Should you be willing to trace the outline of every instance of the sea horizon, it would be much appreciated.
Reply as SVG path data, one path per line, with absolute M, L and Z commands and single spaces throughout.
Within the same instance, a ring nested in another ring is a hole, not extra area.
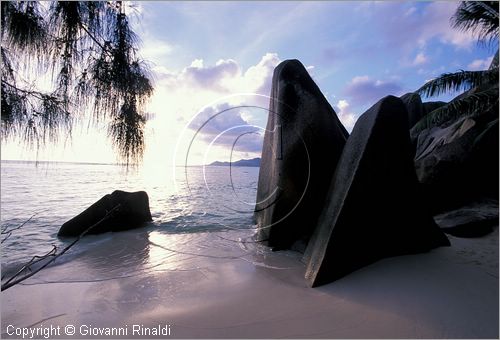
M 43 164 L 47 163 L 54 164 L 64 164 L 87 165 L 108 165 L 124 167 L 130 166 L 132 167 L 136 167 L 136 165 L 128 165 L 124 163 L 99 162 L 75 161 L 53 160 L 28 160 L 6 159 L 0 159 L 0 162 L 11 163 L 33 163 L 37 164 L 39 163 Z M 220 166 L 222 165 L 200 164 L 196 164 L 192 165 L 175 165 L 175 167 L 193 167 L 214 166 Z M 173 165 L 167 163 L 166 167 L 172 167 Z M 248 167 L 252 168 L 256 166 L 238 166 L 241 167 Z M 237 162 L 241 160 L 247 160 L 245 159 L 241 159 L 233 162 Z M 137 165 L 137 167 L 141 167 L 142 163 Z M 221 161 L 214 161 L 217 162 L 223 162 Z

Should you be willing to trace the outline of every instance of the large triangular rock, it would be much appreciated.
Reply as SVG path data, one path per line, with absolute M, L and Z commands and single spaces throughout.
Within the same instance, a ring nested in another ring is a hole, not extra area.
M 449 241 L 439 229 L 422 203 L 419 193 L 417 179 L 413 164 L 406 108 L 399 98 L 388 96 L 377 103 L 359 118 L 345 146 L 331 185 L 326 203 L 315 232 L 309 244 L 304 258 L 307 262 L 306 278 L 311 286 L 316 286 L 330 282 L 366 265 L 385 257 L 426 251 L 439 246 L 449 245 Z
M 414 126 L 424 115 L 424 107 L 419 94 L 418 93 L 410 92 L 400 97 L 406 107 L 408 114 L 408 122 L 410 128 Z
M 329 185 L 348 135 L 336 114 L 302 64 L 296 60 L 287 60 L 278 65 L 274 70 L 267 128 L 264 139 L 259 177 L 255 217 L 259 228 L 258 239 L 268 240 L 268 245 L 277 249 L 295 248 L 303 251 L 316 225 L 316 221 L 321 211 Z
M 458 208 L 484 198 L 498 198 L 499 178 L 499 152 L 498 107 L 493 107 L 492 109 L 473 116 L 467 116 L 456 119 L 439 126 L 430 127 L 416 134 L 416 155 L 414 160 L 417 176 L 426 195 L 432 213 L 440 213 Z
M 429 102 L 424 102 L 422 103 L 424 112 L 423 113 L 424 117 L 425 116 L 431 112 L 447 104 L 446 102 L 442 101 L 431 101 Z M 410 126 L 410 130 L 412 128 L 411 124 Z

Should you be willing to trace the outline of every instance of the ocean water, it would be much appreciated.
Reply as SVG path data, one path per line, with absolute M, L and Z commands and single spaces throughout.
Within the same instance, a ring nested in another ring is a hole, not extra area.
M 1 221 L 2 229 L 10 229 L 25 223 L 20 229 L 13 231 L 11 236 L 1 244 L 1 252 L 2 272 L 8 272 L 14 270 L 35 256 L 47 253 L 55 244 L 59 251 L 74 239 L 57 239 L 57 232 L 63 223 L 78 214 L 103 196 L 115 190 L 135 191 L 144 190 L 148 193 L 153 222 L 138 230 L 154 235 L 156 239 L 161 239 L 173 234 L 191 234 L 229 230 L 245 230 L 247 235 L 255 228 L 252 217 L 255 202 L 259 167 L 164 167 L 127 170 L 119 165 L 70 163 L 1 161 Z M 89 235 L 76 244 L 68 254 L 63 255 L 67 262 L 73 256 L 102 242 L 108 242 L 119 233 L 108 233 L 100 235 Z M 199 245 L 201 253 L 206 246 L 208 250 L 208 245 Z

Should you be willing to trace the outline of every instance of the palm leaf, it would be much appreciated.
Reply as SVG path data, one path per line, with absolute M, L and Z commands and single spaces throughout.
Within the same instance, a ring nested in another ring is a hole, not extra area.
M 456 99 L 445 105 L 431 112 L 418 121 L 410 131 L 410 135 L 414 137 L 427 128 L 434 126 L 439 126 L 446 122 L 467 116 L 476 116 L 488 111 L 492 108 L 498 106 L 499 102 L 499 91 L 497 86 L 483 91 L 472 94 L 462 98 Z
M 428 82 L 421 87 L 416 92 L 427 97 L 435 96 L 450 92 L 464 91 L 486 84 L 498 83 L 498 67 L 489 70 L 475 71 L 466 71 L 462 70 L 454 73 L 446 73 Z
M 498 71 L 499 63 L 499 51 L 497 48 L 497 51 L 494 56 L 492 61 L 489 67 L 489 70 L 495 69 L 495 67 Z
M 499 14 L 499 3 L 496 1 L 465 1 L 460 4 L 451 20 L 453 27 L 466 31 L 470 31 L 477 35 L 479 41 L 491 43 L 498 38 Z

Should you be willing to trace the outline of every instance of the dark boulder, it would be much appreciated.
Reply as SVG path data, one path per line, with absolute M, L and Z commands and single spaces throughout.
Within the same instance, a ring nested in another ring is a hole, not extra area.
M 316 286 L 330 282 L 364 266 L 386 257 L 428 251 L 436 247 L 449 245 L 449 241 L 435 223 L 424 205 L 420 193 L 413 163 L 406 107 L 399 98 L 388 96 L 377 103 L 359 118 L 345 146 L 327 196 L 326 202 L 317 227 L 308 245 L 304 258 L 307 264 L 306 278 L 311 286 Z
M 446 102 L 442 101 L 434 101 L 430 102 L 423 102 L 423 114 L 424 116 L 437 109 L 447 104 Z M 410 128 L 412 127 L 411 125 Z
M 268 119 L 264 140 L 259 176 L 255 217 L 259 229 L 258 238 L 267 241 L 275 250 L 292 248 L 303 250 L 313 230 L 324 203 L 326 192 L 348 135 L 335 112 L 301 63 L 296 60 L 286 60 L 274 69 Z
M 498 198 L 499 173 L 498 111 L 476 116 L 464 117 L 440 127 L 434 127 L 424 130 L 418 134 L 415 158 L 415 168 L 433 213 L 438 213 L 462 206 L 486 197 Z
M 135 192 L 126 192 L 117 190 L 110 194 L 106 195 L 81 213 L 63 224 L 58 232 L 58 236 L 78 236 L 84 231 L 104 218 L 106 214 L 119 205 L 119 208 L 115 211 L 104 221 L 91 229 L 87 234 L 98 234 L 113 231 L 121 231 L 136 228 L 142 226 L 144 222 L 152 221 L 149 205 L 149 201 L 147 193 L 143 191 Z
M 479 237 L 484 236 L 492 232 L 494 227 L 498 227 L 499 223 L 499 209 L 498 200 L 483 200 L 437 215 L 434 218 L 439 227 L 446 233 L 458 237 Z
M 400 97 L 407 110 L 408 114 L 408 122 L 410 128 L 414 126 L 424 115 L 424 107 L 420 95 L 416 93 L 411 92 L 404 95 Z

